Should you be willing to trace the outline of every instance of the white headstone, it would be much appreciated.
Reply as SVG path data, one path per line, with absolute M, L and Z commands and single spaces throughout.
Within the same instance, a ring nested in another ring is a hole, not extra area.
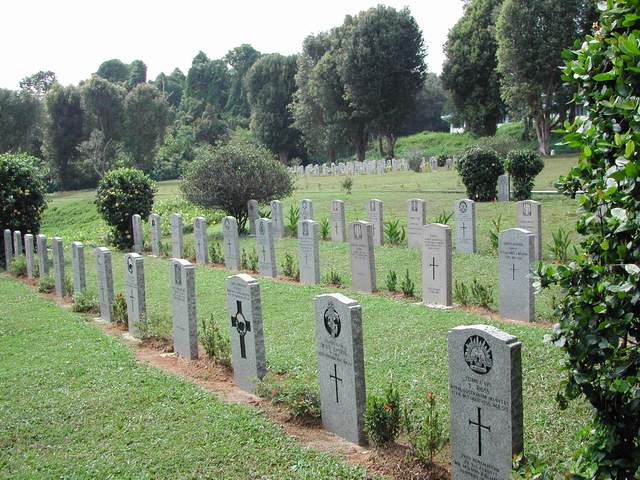
M 226 281 L 228 310 L 230 317 L 230 339 L 232 354 L 232 365 L 234 373 L 234 381 L 240 388 L 253 393 L 258 381 L 262 379 L 266 373 L 266 363 L 263 330 L 260 289 L 258 281 L 246 274 L 239 274 L 227 277 Z
M 373 199 L 368 202 L 367 206 L 368 222 L 372 224 L 373 228 L 373 237 L 374 245 L 384 245 L 384 226 L 383 203 L 381 200 Z
M 275 247 L 275 243 L 273 233 L 273 222 L 269 219 L 261 218 L 256 221 L 256 249 L 258 257 L 258 270 L 260 274 L 271 277 L 277 277 L 277 269 Z
M 370 293 L 376 291 L 376 274 L 375 259 L 373 237 L 373 225 L 367 222 L 359 221 L 349 224 L 349 235 L 351 250 L 351 258 L 352 288 Z
M 366 407 L 366 397 L 361 306 L 357 302 L 341 294 L 326 294 L 315 297 L 316 337 L 316 347 L 318 358 L 318 373 L 319 377 L 322 421 L 325 429 L 351 442 L 362 444 L 366 442 L 364 431 L 364 414 Z
M 259 213 L 258 204 L 257 200 L 249 200 L 247 204 L 248 212 L 249 232 L 251 236 L 256 236 L 256 222 L 259 217 Z
M 142 253 L 144 248 L 144 236 L 143 232 L 142 219 L 139 214 L 133 214 L 132 217 L 132 228 L 133 234 L 134 252 L 138 253 Z
M 535 321 L 535 309 L 533 279 L 530 273 L 530 266 L 534 259 L 534 244 L 535 236 L 527 230 L 516 228 L 501 231 L 499 238 L 499 308 L 501 316 L 509 319 Z
M 333 200 L 331 204 L 331 239 L 335 242 L 345 242 L 347 239 L 347 235 L 345 217 L 345 206 L 343 200 Z
M 515 337 L 490 326 L 473 325 L 453 328 L 448 335 L 449 396 L 450 400 L 452 478 L 468 480 L 486 479 L 505 480 L 511 479 L 512 458 L 523 450 L 522 378 L 521 363 L 521 342 Z
M 318 284 L 320 281 L 320 261 L 319 248 L 320 228 L 318 223 L 312 220 L 301 220 L 298 225 L 299 260 L 300 276 L 300 282 L 306 284 Z
M 196 259 L 196 263 L 203 265 L 209 263 L 209 250 L 207 232 L 207 225 L 205 217 L 196 217 L 193 221 L 195 247 Z
M 5 269 L 8 271 L 13 258 L 13 242 L 11 230 L 5 229 L 3 233 L 4 235 L 4 241 L 5 263 Z
M 461 253 L 476 253 L 476 206 L 474 201 L 469 199 L 463 199 L 454 202 L 454 212 L 456 228 L 456 250 Z
M 14 251 L 14 255 L 17 256 L 21 256 L 23 253 L 23 248 L 22 235 L 20 231 L 14 231 L 13 233 Z
M 73 242 L 71 246 L 72 252 L 72 270 L 74 294 L 78 294 L 84 292 L 86 289 L 86 276 L 84 252 L 84 245 L 80 242 Z
M 161 217 L 156 214 L 151 214 L 149 217 L 150 230 L 151 242 L 151 252 L 153 256 L 160 256 L 161 225 Z
M 516 203 L 517 213 L 517 223 L 518 227 L 529 231 L 535 235 L 535 247 L 533 260 L 538 261 L 542 260 L 542 240 L 541 203 L 533 200 L 524 200 Z
M 34 277 L 35 257 L 34 252 L 34 238 L 32 234 L 25 234 L 24 238 L 25 242 L 26 268 L 27 266 L 27 279 L 33 279 Z
M 313 203 L 310 199 L 303 199 L 300 203 L 300 220 L 314 220 Z
M 113 306 L 114 296 L 111 253 L 107 247 L 100 247 L 96 249 L 96 276 L 100 309 L 100 319 L 111 322 L 113 319 Z
M 426 204 L 423 199 L 415 198 L 407 201 L 408 217 L 407 239 L 409 248 L 421 248 L 423 241 L 423 229 L 426 222 Z
M 176 213 L 172 213 L 170 217 L 171 232 L 172 248 L 172 257 L 174 258 L 181 259 L 183 256 L 183 223 L 182 216 Z
M 63 299 L 66 293 L 65 288 L 64 256 L 63 241 L 61 237 L 54 237 L 52 241 L 52 249 L 54 273 L 55 291 L 55 295 Z
M 223 233 L 223 244 L 225 265 L 227 269 L 234 270 L 240 270 L 241 262 L 239 242 L 239 237 L 237 221 L 234 216 L 227 216 L 222 219 Z
M 39 272 L 39 276 L 42 278 L 48 276 L 48 256 L 47 237 L 42 234 L 38 234 L 36 238 L 38 258 Z
M 142 323 L 146 321 L 146 307 L 145 288 L 144 265 L 142 256 L 135 253 L 130 253 L 124 256 L 125 278 L 125 294 L 127 305 L 128 329 L 133 337 L 140 338 L 142 334 Z
M 423 239 L 422 262 L 422 295 L 423 303 L 429 305 L 452 306 L 452 301 L 452 238 L 451 228 L 447 225 L 434 223 L 424 226 Z
M 195 268 L 189 261 L 181 259 L 172 259 L 170 266 L 171 288 L 171 300 L 173 327 L 173 337 L 174 351 L 184 358 L 191 360 L 198 358 L 197 325 L 195 283 Z
M 510 201 L 510 181 L 509 176 L 505 174 L 498 177 L 497 184 L 497 198 L 498 202 L 506 202 Z
M 278 200 L 272 200 L 271 203 L 271 219 L 273 223 L 274 235 L 275 239 L 280 239 L 285 237 L 285 230 L 283 209 L 282 202 Z

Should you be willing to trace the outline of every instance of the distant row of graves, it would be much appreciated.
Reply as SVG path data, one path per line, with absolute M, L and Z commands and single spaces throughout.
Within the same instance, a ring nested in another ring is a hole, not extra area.
M 405 159 L 394 159 L 366 160 L 362 162 L 356 161 L 326 163 L 321 165 L 315 164 L 301 165 L 288 167 L 291 174 L 297 176 L 343 176 L 366 175 L 380 175 L 390 172 L 397 172 L 409 170 L 409 162 Z M 434 171 L 438 170 L 439 166 L 439 161 L 435 156 L 428 159 L 422 159 L 419 167 L 421 171 L 429 170 Z M 445 159 L 442 167 L 451 170 L 455 163 L 455 159 L 452 157 Z
M 521 346 L 517 338 L 488 325 L 454 327 L 448 334 L 448 344 L 453 478 L 510 478 L 512 456 L 523 448 Z M 320 295 L 315 298 L 316 345 L 322 421 L 326 429 L 354 443 L 366 443 L 363 421 L 366 402 L 362 310 L 359 303 L 339 293 Z M 234 380 L 239 387 L 252 392 L 267 372 L 260 284 L 257 280 L 244 272 L 227 277 L 226 284 Z M 533 293 L 529 265 L 540 256 L 540 203 L 531 201 L 516 203 L 520 227 L 501 232 L 499 252 L 500 312 L 507 318 L 533 319 Z M 428 304 L 451 306 L 451 269 L 452 229 L 447 225 L 435 224 L 425 225 L 425 205 L 422 199 L 410 199 L 407 206 L 410 246 L 423 249 L 423 301 Z M 183 258 L 183 227 L 181 215 L 171 214 L 172 258 L 170 262 L 171 307 L 174 351 L 185 358 L 196 359 L 198 354 L 197 309 L 194 265 Z M 375 199 L 368 203 L 368 222 L 361 221 L 345 224 L 343 201 L 334 200 L 331 209 L 332 240 L 351 243 L 351 266 L 354 289 L 370 292 L 375 290 L 375 245 L 382 244 L 383 203 Z M 141 336 L 146 315 L 143 218 L 135 214 L 132 218 L 134 251 L 123 256 L 129 331 L 134 336 Z M 271 219 L 257 217 L 258 203 L 252 200 L 248 203 L 250 234 L 255 235 L 259 272 L 266 276 L 276 277 L 275 241 L 284 235 L 281 201 L 272 202 Z M 300 205 L 301 218 L 298 229 L 301 282 L 319 283 L 319 226 L 313 219 L 313 203 L 305 198 Z M 101 320 L 113 321 L 114 293 L 111 250 L 100 246 L 95 252 L 96 274 Z M 475 252 L 475 204 L 470 199 L 456 201 L 456 248 L 463 253 Z M 33 279 L 36 259 L 33 235 L 20 233 L 4 230 L 4 244 L 8 267 L 13 255 L 26 255 L 27 275 Z M 236 218 L 228 216 L 222 220 L 226 268 L 240 270 L 239 232 Z M 65 297 L 63 239 L 54 236 L 51 247 L 56 296 Z M 71 262 L 74 292 L 86 291 L 84 245 L 73 241 Z M 207 226 L 204 217 L 194 219 L 196 264 L 208 264 Z M 160 256 L 160 216 L 153 214 L 149 216 L 151 255 Z M 38 268 L 41 276 L 48 274 L 47 237 L 39 234 L 36 238 Z

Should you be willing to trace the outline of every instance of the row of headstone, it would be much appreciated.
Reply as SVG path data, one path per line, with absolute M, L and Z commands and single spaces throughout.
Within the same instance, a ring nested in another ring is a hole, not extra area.
M 354 161 L 317 165 L 311 164 L 288 167 L 289 172 L 293 175 L 298 176 L 321 176 L 325 177 L 329 176 L 358 175 L 378 175 L 390 172 L 407 171 L 409 167 L 407 159 L 394 159 L 388 160 L 366 160 L 363 162 Z

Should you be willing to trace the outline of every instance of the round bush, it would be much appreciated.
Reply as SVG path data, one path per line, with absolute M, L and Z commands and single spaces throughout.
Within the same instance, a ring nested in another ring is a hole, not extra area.
M 504 173 L 504 167 L 502 162 L 495 150 L 478 146 L 474 146 L 466 150 L 458 160 L 456 164 L 457 169 L 467 190 L 468 198 L 478 201 L 491 201 L 495 199 L 497 182 L 498 177 Z
M 156 187 L 155 182 L 148 177 L 143 171 L 131 168 L 120 168 L 107 172 L 99 183 L 95 202 L 102 217 L 111 228 L 112 236 L 112 243 L 119 248 L 129 248 L 133 246 L 132 223 L 131 216 L 138 213 L 143 218 L 147 218 L 152 211 Z
M 187 166 L 180 187 L 188 200 L 197 205 L 208 208 L 219 208 L 236 218 L 240 229 L 244 230 L 248 214 L 247 203 L 251 198 L 263 203 L 290 195 L 293 189 L 293 183 L 285 166 L 274 158 L 272 154 L 265 148 L 240 139 L 234 139 L 228 143 L 215 147 L 203 147 L 199 149 L 193 162 Z
M 42 213 L 46 207 L 46 186 L 44 169 L 37 158 L 24 154 L 7 154 L 0 154 L 0 230 L 9 229 L 13 231 L 19 230 L 23 233 L 31 233 L 35 235 L 39 233 Z M 0 248 L 0 257 L 4 266 L 4 248 Z
M 535 177 L 544 169 L 544 162 L 537 152 L 522 150 L 514 150 L 508 153 L 505 163 L 506 169 L 513 180 L 514 190 L 514 196 L 516 200 L 525 200 L 530 199 Z

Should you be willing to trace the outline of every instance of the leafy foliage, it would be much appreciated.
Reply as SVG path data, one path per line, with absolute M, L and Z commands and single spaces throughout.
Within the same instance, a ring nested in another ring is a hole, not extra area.
M 396 292 L 397 290 L 397 274 L 394 270 L 390 270 L 386 278 L 386 285 L 387 289 L 391 292 Z
M 31 233 L 35 235 L 39 233 L 42 213 L 46 207 L 46 187 L 42 167 L 38 159 L 24 154 L 0 154 L 0 224 L 3 228 L 24 233 Z M 4 260 L 4 248 L 0 253 L 0 259 Z
M 339 272 L 331 268 L 327 275 L 326 283 L 333 286 L 339 287 L 343 285 L 342 278 Z
M 585 446 L 578 452 L 574 478 L 605 478 L 630 479 L 640 476 L 640 403 L 637 398 L 640 381 L 640 352 L 637 341 L 640 336 L 640 254 L 637 244 L 640 233 L 640 154 L 637 147 L 640 143 L 640 119 L 637 115 L 637 98 L 640 21 L 637 2 L 629 0 L 609 0 L 598 4 L 602 12 L 597 30 L 572 52 L 566 52 L 563 79 L 577 86 L 576 101 L 587 108 L 587 117 L 566 125 L 568 144 L 583 149 L 580 161 L 567 176 L 560 179 L 557 186 L 565 195 L 578 198 L 582 213 L 577 224 L 577 232 L 582 235 L 581 252 L 569 265 L 539 267 L 542 285 L 557 284 L 566 292 L 558 305 L 560 323 L 550 339 L 567 353 L 565 389 L 558 397 L 564 407 L 568 401 L 584 395 L 594 408 L 593 424 L 583 439 Z
M 561 227 L 556 232 L 552 232 L 552 242 L 548 246 L 549 249 L 553 258 L 562 263 L 566 263 L 570 258 L 570 247 L 572 246 L 572 242 L 568 232 Z M 577 253 L 575 246 L 572 247 L 577 256 Z
M 350 177 L 346 177 L 343 181 L 341 186 L 347 195 L 351 195 L 353 186 L 353 179 Z
M 54 291 L 55 287 L 55 281 L 53 277 L 49 275 L 46 276 L 42 277 L 41 276 L 38 285 L 38 292 L 43 293 L 50 293 Z
M 2 114 L 0 118 L 0 152 L 12 151 L 16 152 L 21 151 L 34 154 L 38 154 L 40 138 L 39 133 L 41 110 L 40 103 L 36 97 L 5 89 L 0 89 L 0 110 Z
M 128 325 L 127 303 L 124 295 L 122 292 L 118 292 L 115 296 L 114 300 L 112 304 L 113 316 L 113 322 L 117 324 Z
M 403 293 L 406 297 L 413 298 L 415 293 L 415 283 L 410 277 L 409 273 L 409 269 L 407 269 L 405 275 L 400 283 L 400 288 Z
M 217 363 L 228 368 L 231 366 L 231 348 L 229 339 L 221 335 L 220 327 L 213 314 L 211 314 L 208 321 L 201 319 L 201 330 L 200 337 L 204 349 L 208 357 Z
M 443 224 L 444 225 L 448 225 L 450 221 L 453 216 L 454 212 L 450 212 L 442 211 L 438 216 L 435 221 L 435 223 Z
M 405 406 L 403 413 L 403 426 L 407 434 L 412 455 L 422 464 L 426 466 L 432 465 L 434 457 L 445 445 L 447 441 L 446 428 L 446 422 L 440 414 L 436 405 L 436 400 L 435 395 L 431 392 L 427 392 L 426 397 L 426 403 L 417 408 L 413 407 Z
M 489 233 L 491 244 L 494 251 L 497 251 L 499 246 L 499 236 L 502 230 L 502 214 L 499 214 L 496 218 L 491 220 L 491 225 Z
M 128 168 L 120 168 L 109 172 L 103 177 L 98 186 L 95 202 L 102 217 L 111 228 L 113 245 L 123 248 L 133 247 L 132 222 L 131 218 L 135 214 L 139 214 L 143 219 L 148 217 L 152 210 L 154 198 L 157 189 L 155 183 L 149 177 L 139 170 Z
M 384 396 L 370 395 L 367 398 L 367 404 L 364 419 L 364 428 L 370 439 L 377 445 L 384 445 L 394 442 L 401 430 L 402 423 L 400 393 L 391 383 L 386 390 Z
M 320 230 L 320 236 L 322 240 L 328 240 L 330 237 L 330 233 L 331 227 L 329 219 L 325 217 L 325 218 L 321 219 L 319 224 Z
M 14 256 L 10 264 L 9 270 L 14 276 L 19 277 L 26 277 L 27 273 L 27 265 L 26 256 L 22 255 Z
M 515 150 L 508 153 L 505 162 L 505 168 L 513 180 L 513 195 L 516 200 L 525 200 L 530 199 L 535 177 L 544 169 L 544 162 L 539 154 L 531 151 L 521 150 Z
M 417 173 L 421 173 L 421 166 L 424 159 L 424 155 L 418 150 L 410 150 L 407 155 L 407 160 L 409 169 Z
M 291 236 L 296 237 L 297 233 L 298 223 L 300 219 L 300 214 L 299 207 L 295 206 L 296 205 L 290 204 L 288 212 L 286 218 L 287 222 L 285 226 L 287 231 Z
M 221 209 L 238 220 L 239 229 L 244 230 L 248 214 L 247 203 L 249 199 L 254 199 L 261 203 L 266 203 L 274 199 L 286 197 L 292 192 L 293 185 L 289 174 L 285 167 L 274 159 L 269 151 L 262 147 L 240 140 L 233 140 L 228 143 L 215 147 L 204 147 L 198 150 L 195 160 L 187 167 L 180 188 L 190 202 L 203 207 Z
M 293 418 L 300 420 L 305 420 L 314 422 L 320 419 L 320 401 L 319 392 L 308 382 L 298 382 L 294 381 L 287 376 L 275 375 L 269 372 L 258 384 L 256 388 L 256 394 L 263 398 L 269 399 L 275 404 L 281 404 L 287 406 L 290 410 Z
M 491 149 L 479 147 L 471 147 L 459 158 L 456 167 L 462 178 L 462 182 L 466 187 L 468 198 L 478 201 L 490 201 L 495 199 L 496 195 L 497 178 L 504 173 L 504 167 L 502 162 L 495 151 Z
M 78 313 L 98 313 L 99 309 L 99 304 L 97 298 L 86 290 L 78 293 L 76 292 L 73 297 L 73 302 L 72 311 Z
M 396 219 L 385 222 L 384 229 L 384 234 L 389 244 L 394 245 L 401 245 L 406 239 L 406 230 L 404 226 L 400 224 L 400 219 Z

